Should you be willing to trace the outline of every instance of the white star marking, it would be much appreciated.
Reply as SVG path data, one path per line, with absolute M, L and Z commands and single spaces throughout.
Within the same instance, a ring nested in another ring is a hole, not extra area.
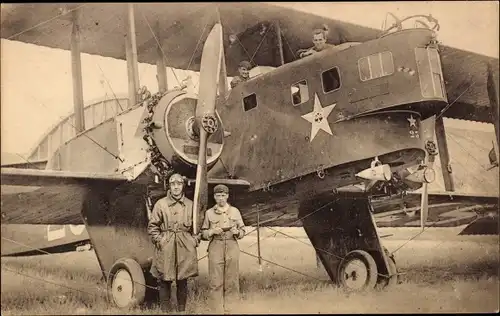
M 314 103 L 314 107 L 313 111 L 309 113 L 301 116 L 306 120 L 312 124 L 311 130 L 310 143 L 312 141 L 320 129 L 324 130 L 326 132 L 331 135 L 333 135 L 330 127 L 328 121 L 328 117 L 336 105 L 336 103 L 323 108 L 320 103 L 317 93 L 315 93 Z
M 411 128 L 413 126 L 416 127 L 416 119 L 413 118 L 411 114 L 410 118 L 407 119 L 409 122 Z

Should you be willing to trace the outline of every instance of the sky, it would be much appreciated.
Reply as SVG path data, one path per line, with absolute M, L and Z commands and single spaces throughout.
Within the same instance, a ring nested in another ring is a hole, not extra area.
M 1 152 L 27 153 L 45 132 L 72 111 L 71 52 L 1 39 Z M 431 14 L 440 21 L 441 28 L 438 34 L 438 39 L 447 45 L 498 58 L 498 18 L 499 10 L 497 1 L 485 2 L 404 2 L 306 3 L 273 3 L 276 5 L 285 6 L 319 15 L 380 29 L 388 11 L 401 18 L 413 14 Z M 108 96 L 127 94 L 127 74 L 125 61 L 82 53 L 83 88 L 85 103 Z M 146 85 L 152 93 L 157 92 L 156 65 L 139 64 L 140 85 Z M 178 85 L 170 68 L 167 72 L 170 87 Z M 181 81 L 187 76 L 188 72 L 176 71 L 178 77 Z M 196 74 L 191 73 L 192 77 L 196 80 Z

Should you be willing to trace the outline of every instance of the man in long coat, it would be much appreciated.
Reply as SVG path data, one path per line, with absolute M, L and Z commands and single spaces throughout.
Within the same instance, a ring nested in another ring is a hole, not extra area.
M 177 290 L 177 311 L 184 311 L 187 299 L 187 278 L 198 276 L 198 268 L 197 253 L 198 239 L 192 235 L 192 220 L 193 202 L 184 196 L 184 178 L 179 174 L 173 174 L 169 179 L 169 190 L 166 196 L 157 201 L 153 209 L 148 226 L 148 233 L 155 247 L 155 253 L 150 272 L 158 280 L 160 305 L 163 311 L 170 310 L 171 286 L 172 282 L 176 280 Z

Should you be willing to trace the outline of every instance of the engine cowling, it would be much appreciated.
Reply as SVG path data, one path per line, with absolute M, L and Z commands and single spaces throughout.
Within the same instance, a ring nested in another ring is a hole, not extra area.
M 184 173 L 187 176 L 194 176 L 196 172 L 196 167 L 198 158 L 199 142 L 197 127 L 195 121 L 195 115 L 196 105 L 198 101 L 196 95 L 183 91 L 172 91 L 163 96 L 156 106 L 153 117 L 153 122 L 156 127 L 152 133 L 153 138 L 158 148 L 162 155 L 170 164 L 174 169 Z M 217 130 L 207 139 L 207 167 L 210 168 L 214 166 L 221 154 L 224 146 L 224 131 L 220 117 L 216 110 Z

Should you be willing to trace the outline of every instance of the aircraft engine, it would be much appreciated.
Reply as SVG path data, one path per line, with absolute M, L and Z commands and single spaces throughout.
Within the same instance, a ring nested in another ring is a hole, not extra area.
M 187 176 L 194 176 L 196 173 L 196 167 L 198 162 L 199 142 L 199 128 L 195 121 L 195 114 L 196 106 L 198 101 L 196 95 L 183 91 L 178 90 L 169 92 L 163 96 L 154 109 L 154 113 L 152 117 L 152 137 L 161 154 L 173 168 L 182 172 Z M 218 113 L 216 111 L 216 116 L 205 116 L 201 123 L 207 128 L 213 131 L 207 141 L 207 168 L 213 167 L 220 156 L 224 145 L 224 136 L 222 122 Z

